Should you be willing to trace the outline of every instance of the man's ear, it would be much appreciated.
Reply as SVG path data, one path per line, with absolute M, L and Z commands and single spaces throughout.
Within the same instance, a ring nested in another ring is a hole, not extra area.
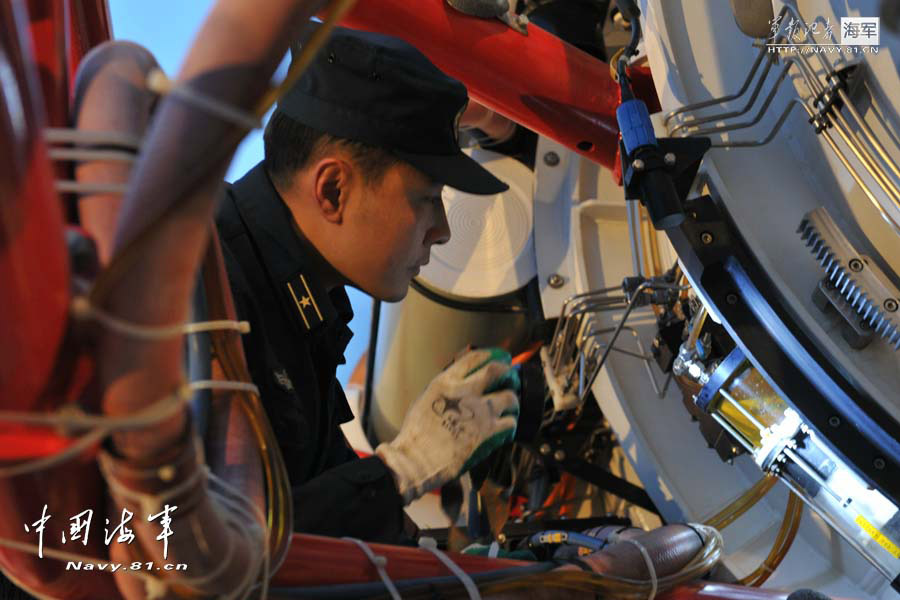
M 321 215 L 327 220 L 336 224 L 340 224 L 343 218 L 343 214 L 348 198 L 350 189 L 349 185 L 351 175 L 349 165 L 340 159 L 328 157 L 321 160 L 317 163 L 314 173 L 315 178 L 314 185 L 314 191 L 316 203 Z

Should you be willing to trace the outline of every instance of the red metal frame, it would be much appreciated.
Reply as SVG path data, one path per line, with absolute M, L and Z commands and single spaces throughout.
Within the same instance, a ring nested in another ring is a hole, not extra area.
M 612 80 L 608 65 L 534 25 L 529 25 L 527 37 L 498 21 L 465 16 L 443 1 L 371 0 L 358 2 L 342 23 L 350 27 L 379 32 L 403 38 L 421 50 L 441 69 L 465 83 L 472 98 L 491 109 L 611 169 L 616 165 L 618 132 L 615 111 L 619 103 L 619 86 Z M 645 67 L 630 71 L 635 93 L 647 102 L 651 112 L 659 111 L 659 105 L 649 72 Z

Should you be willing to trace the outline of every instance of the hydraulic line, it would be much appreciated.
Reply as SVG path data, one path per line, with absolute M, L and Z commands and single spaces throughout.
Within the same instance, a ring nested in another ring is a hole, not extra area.
M 804 503 L 795 493 L 791 492 L 788 501 L 784 519 L 770 553 L 760 566 L 750 574 L 740 580 L 740 584 L 757 587 L 763 584 L 773 573 L 783 560 L 790 548 L 797 533 L 802 517 Z
M 707 519 L 706 524 L 719 530 L 722 530 L 736 520 L 750 509 L 770 491 L 774 487 L 778 480 L 775 476 L 767 474 L 744 493 L 708 520 Z

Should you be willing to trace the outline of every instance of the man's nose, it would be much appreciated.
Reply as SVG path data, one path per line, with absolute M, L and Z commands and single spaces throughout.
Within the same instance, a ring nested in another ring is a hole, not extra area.
M 438 201 L 436 209 L 435 223 L 430 229 L 426 237 L 426 244 L 444 244 L 448 242 L 452 236 L 444 207 L 443 201 Z

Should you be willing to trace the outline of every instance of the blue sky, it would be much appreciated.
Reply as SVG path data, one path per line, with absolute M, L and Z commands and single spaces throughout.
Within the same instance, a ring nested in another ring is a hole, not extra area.
M 151 51 L 165 72 L 174 77 L 205 16 L 213 4 L 212 0 L 157 0 L 151 3 L 140 0 L 109 0 L 114 37 L 139 43 Z M 371 316 L 371 297 L 353 289 L 348 289 L 355 315 L 350 325 L 355 334 L 346 351 L 347 364 L 338 368 L 338 377 L 342 384 L 346 382 L 367 346 Z M 226 177 L 230 181 L 239 178 L 263 157 L 262 132 L 256 131 L 247 136 L 237 151 Z

